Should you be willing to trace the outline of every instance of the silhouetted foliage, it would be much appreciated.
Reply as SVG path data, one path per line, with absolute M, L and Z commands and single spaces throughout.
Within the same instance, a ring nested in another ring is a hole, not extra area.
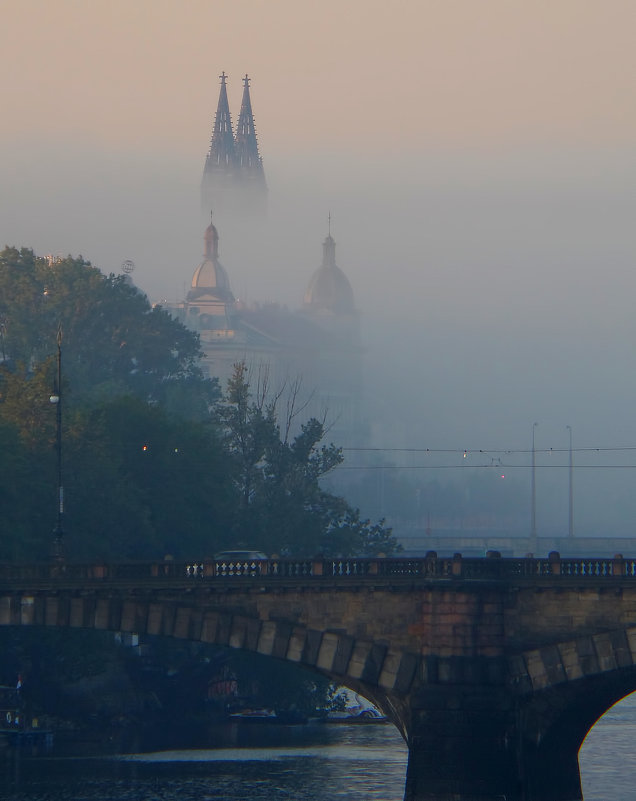
M 26 249 L 7 248 L 0 253 L 0 318 L 2 322 L 2 359 L 0 366 L 0 465 L 2 512 L 0 520 L 0 558 L 48 559 L 57 507 L 56 462 L 56 407 L 49 402 L 56 372 L 58 326 L 62 324 L 62 422 L 65 550 L 69 559 L 86 560 L 158 559 L 167 554 L 184 559 L 202 559 L 225 547 L 249 547 L 287 555 L 390 553 L 398 546 L 382 522 L 371 524 L 343 499 L 323 489 L 320 480 L 343 460 L 339 447 L 323 444 L 324 424 L 313 418 L 299 425 L 298 387 L 292 384 L 271 394 L 265 374 L 252 381 L 245 364 L 237 364 L 221 403 L 216 383 L 202 377 L 198 337 L 160 308 L 151 308 L 145 296 L 121 276 L 105 276 L 83 259 L 42 260 Z
M 291 420 L 297 413 L 294 403 L 294 386 L 290 388 L 292 399 L 285 404 L 285 420 L 279 420 L 278 409 L 285 390 L 281 388 L 273 396 L 269 394 L 266 379 L 257 376 L 256 389 L 253 393 L 247 366 L 240 362 L 229 381 L 225 402 L 218 406 L 218 416 L 224 432 L 224 440 L 230 459 L 230 475 L 239 500 L 233 526 L 228 532 L 228 545 L 236 543 L 286 555 L 342 555 L 390 553 L 398 548 L 397 543 L 382 523 L 374 524 L 360 518 L 359 511 L 354 509 L 342 498 L 325 491 L 319 481 L 343 461 L 341 449 L 332 444 L 322 444 L 325 432 L 323 423 L 313 418 L 300 425 L 300 432 L 290 438 Z
M 74 404 L 104 400 L 120 394 L 135 394 L 147 400 L 173 405 L 183 415 L 186 410 L 184 400 L 188 397 L 188 413 L 201 417 L 218 395 L 218 385 L 204 378 L 198 363 L 201 354 L 197 335 L 178 322 L 163 308 L 151 306 L 146 296 L 131 284 L 126 276 L 105 275 L 82 258 L 48 259 L 36 257 L 29 249 L 5 248 L 0 254 L 0 318 L 3 324 L 3 362 L 20 366 L 19 371 L 26 374 L 56 352 L 57 326 L 62 325 L 65 382 L 69 390 L 66 400 Z

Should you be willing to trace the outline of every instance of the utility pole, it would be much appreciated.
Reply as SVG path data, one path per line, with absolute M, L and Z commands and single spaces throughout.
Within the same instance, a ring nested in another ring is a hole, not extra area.
M 568 535 L 571 539 L 574 535 L 573 506 L 573 458 L 572 435 L 572 427 L 569 425 L 565 427 L 569 430 L 569 522 Z
M 4 338 L 6 330 L 6 320 L 4 317 L 0 317 L 0 341 L 2 353 L 2 361 L 5 362 L 6 360 Z
M 57 373 L 53 391 L 50 397 L 50 402 L 56 406 L 56 446 L 57 468 L 57 493 L 58 497 L 56 525 L 53 532 L 53 538 L 52 555 L 54 560 L 59 561 L 63 559 L 63 530 L 64 496 L 62 477 L 62 351 L 61 347 L 62 341 L 62 323 L 58 325 L 57 340 Z
M 536 462 L 535 439 L 535 430 L 539 423 L 535 422 L 532 428 L 532 454 L 531 477 L 531 529 L 530 536 L 531 550 L 534 554 L 536 550 L 537 544 L 536 517 Z

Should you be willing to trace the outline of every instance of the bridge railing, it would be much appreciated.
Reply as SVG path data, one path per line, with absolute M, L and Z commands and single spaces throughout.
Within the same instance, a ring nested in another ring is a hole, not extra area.
M 85 583 L 100 582 L 144 582 L 159 583 L 219 580 L 260 577 L 269 579 L 318 581 L 322 579 L 339 580 L 445 580 L 500 580 L 558 578 L 566 580 L 628 578 L 636 578 L 636 558 L 625 559 L 619 553 L 611 558 L 563 558 L 555 551 L 546 558 L 503 558 L 491 551 L 486 557 L 463 557 L 459 554 L 440 558 L 431 551 L 426 557 L 356 558 L 315 558 L 297 559 L 281 558 L 229 561 L 206 559 L 184 563 L 170 560 L 152 562 L 108 563 L 100 562 L 88 564 L 67 562 L 21 564 L 0 562 L 0 585 L 31 583 L 35 585 L 63 579 L 67 582 Z

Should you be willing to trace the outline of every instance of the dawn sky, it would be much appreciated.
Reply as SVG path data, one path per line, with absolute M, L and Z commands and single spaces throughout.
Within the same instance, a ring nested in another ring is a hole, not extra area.
M 123 258 L 136 261 L 135 281 L 154 299 L 182 295 L 202 252 L 199 184 L 217 102 L 219 73 L 226 72 L 231 110 L 236 121 L 244 73 L 250 73 L 256 126 L 270 190 L 269 224 L 248 242 L 238 231 L 220 230 L 221 257 L 237 295 L 298 306 L 310 274 L 319 265 L 328 212 L 337 246 L 336 260 L 350 279 L 369 344 L 378 396 L 414 425 L 408 433 L 387 423 L 377 434 L 385 443 L 467 447 L 527 447 L 533 421 L 540 420 L 543 444 L 556 447 L 566 442 L 565 425 L 571 425 L 579 445 L 636 444 L 635 278 L 636 146 L 636 4 L 631 0 L 325 0 L 319 3 L 289 0 L 0 0 L 0 101 L 0 243 L 84 256 L 106 272 L 118 272 Z
M 294 0 L 92 0 L 2 0 L 3 22 L 0 38 L 2 95 L 9 113 L 3 121 L 3 141 L 45 136 L 50 141 L 87 138 L 103 147 L 170 151 L 198 157 L 205 146 L 218 75 L 223 69 L 230 77 L 230 95 L 240 99 L 240 77 L 248 71 L 258 89 L 258 120 L 269 154 L 324 145 L 344 153 L 419 146 L 492 147 L 532 144 L 606 146 L 631 146 L 636 135 L 633 50 L 636 9 L 631 0 L 459 0 L 324 0 L 318 4 Z

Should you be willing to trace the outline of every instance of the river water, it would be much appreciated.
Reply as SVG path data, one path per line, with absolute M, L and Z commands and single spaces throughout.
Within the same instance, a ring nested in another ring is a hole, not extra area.
M 10 801 L 262 801 L 402 801 L 408 750 L 391 724 L 355 725 L 258 726 L 241 724 L 242 730 L 230 732 L 232 747 L 209 750 L 168 751 L 93 758 L 43 757 L 4 762 L 0 775 L 0 798 Z M 633 778 L 636 766 L 636 699 L 630 697 L 609 711 L 589 734 L 580 752 L 580 760 L 585 801 L 636 801 L 636 783 Z

